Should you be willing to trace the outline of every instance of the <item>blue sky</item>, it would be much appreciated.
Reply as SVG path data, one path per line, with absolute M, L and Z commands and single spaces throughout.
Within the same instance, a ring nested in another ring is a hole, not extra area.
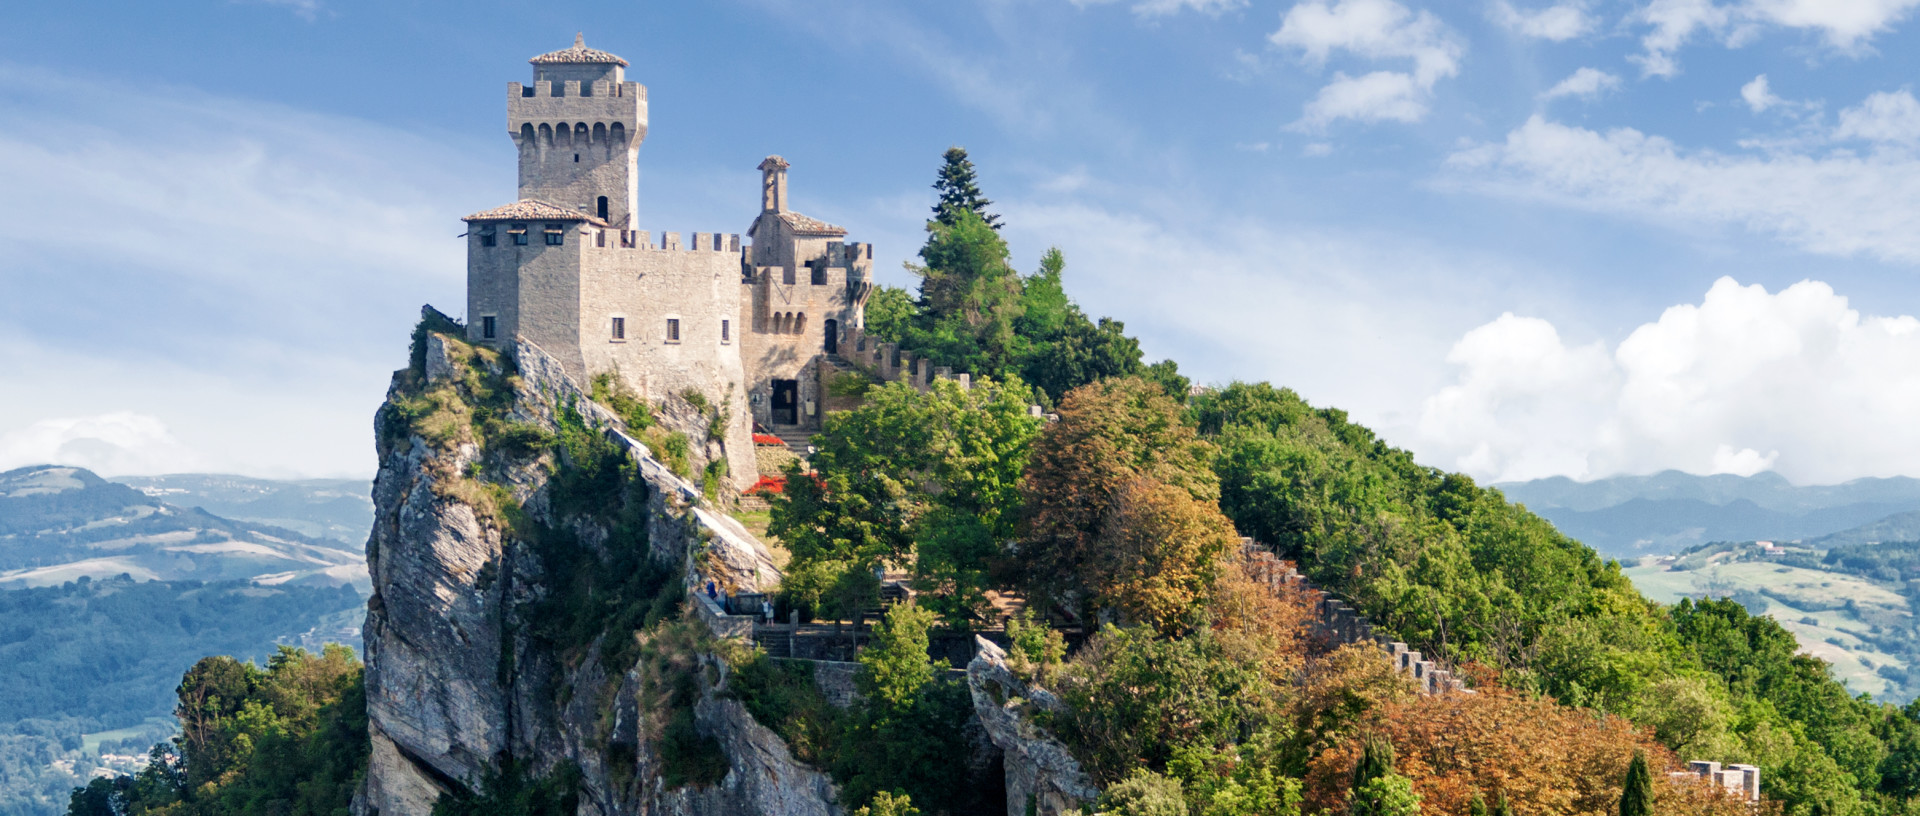
M 628 76 L 649 86 L 651 131 L 640 155 L 643 229 L 743 232 L 757 205 L 756 163 L 771 152 L 791 160 L 794 206 L 879 245 L 882 278 L 910 283 L 898 265 L 918 248 L 939 153 L 953 143 L 970 149 L 1022 269 L 1054 244 L 1067 253 L 1069 291 L 1092 312 L 1121 318 L 1154 357 L 1171 356 L 1200 381 L 1269 380 L 1348 411 L 1431 464 L 1489 479 L 1644 472 L 1777 472 L 1803 483 L 1920 472 L 1920 286 L 1920 104 L 1912 95 L 1917 0 L 1398 1 L 1394 0 L 1000 0 L 992 2 L 386 3 L 315 0 L 134 4 L 78 1 L 11 8 L 0 41 L 0 206 L 12 230 L 0 283 L 0 468 L 59 458 L 116 473 L 211 469 L 275 475 L 368 475 L 374 467 L 370 422 L 421 302 L 459 311 L 464 275 L 458 216 L 512 199 L 514 154 L 504 132 L 504 84 L 528 79 L 527 57 L 585 39 L 632 61 Z

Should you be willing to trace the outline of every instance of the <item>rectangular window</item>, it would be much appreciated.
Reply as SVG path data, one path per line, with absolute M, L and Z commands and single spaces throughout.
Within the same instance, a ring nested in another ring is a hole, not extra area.
M 730 332 L 730 320 L 724 318 L 721 322 L 721 343 L 731 343 Z
M 491 247 L 495 246 L 497 240 L 496 229 L 492 224 L 481 228 L 479 236 L 481 246 L 486 247 Z
M 784 285 L 795 285 L 795 270 L 791 267 L 787 267 L 782 270 Z
M 625 340 L 626 336 L 625 317 L 612 317 L 612 339 L 617 340 Z
M 811 274 L 811 284 L 818 286 L 823 286 L 828 283 L 827 276 L 826 265 L 824 261 L 816 260 L 810 264 Z
M 667 318 L 666 341 L 670 343 L 676 343 L 680 342 L 680 320 L 677 318 Z
M 546 245 L 554 246 L 563 245 L 564 233 L 559 229 L 549 226 L 545 232 L 545 241 Z
M 596 230 L 596 247 L 606 247 L 606 236 L 604 230 Z
M 521 245 L 523 246 L 528 244 L 528 238 L 527 234 L 528 228 L 526 224 L 512 224 L 509 230 L 514 245 Z
M 492 315 L 486 315 L 481 318 L 482 339 L 495 339 L 497 331 L 496 326 L 496 317 Z

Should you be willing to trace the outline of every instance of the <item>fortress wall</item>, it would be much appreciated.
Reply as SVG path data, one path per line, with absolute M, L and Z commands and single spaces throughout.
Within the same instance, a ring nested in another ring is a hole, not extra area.
M 767 256 L 784 257 L 771 247 L 781 244 L 778 240 L 756 242 L 752 248 L 752 277 L 742 285 L 741 323 L 749 327 L 741 352 L 746 369 L 759 374 L 753 384 L 754 420 L 773 426 L 771 380 L 792 379 L 799 382 L 801 409 L 799 418 L 801 426 L 818 427 L 825 400 L 816 358 L 825 352 L 829 320 L 838 339 L 837 354 L 848 355 L 847 339 L 855 330 L 868 288 L 871 249 L 863 244 L 845 244 L 824 239 L 802 239 L 797 263 L 790 266 L 762 262 Z M 805 409 L 809 402 L 816 408 L 810 416 Z M 821 270 L 818 278 L 814 275 L 815 265 Z
M 511 82 L 508 91 L 508 130 L 519 151 L 519 197 L 537 199 L 590 214 L 597 212 L 597 196 L 609 196 L 608 221 L 626 227 L 637 195 L 635 156 L 647 130 L 646 90 L 637 83 L 594 82 L 585 87 L 592 94 L 583 96 L 580 81 L 553 84 L 542 80 L 530 87 Z
M 1249 574 L 1276 593 L 1284 590 L 1307 593 L 1315 602 L 1317 614 L 1316 633 L 1336 644 L 1372 644 L 1381 649 L 1384 657 L 1396 670 L 1411 677 L 1422 694 L 1471 693 L 1464 681 L 1438 661 L 1427 659 L 1420 652 L 1409 649 L 1406 643 L 1388 640 L 1387 636 L 1378 632 L 1364 616 L 1337 596 L 1315 587 L 1290 563 L 1280 560 L 1270 551 L 1254 543 L 1252 539 L 1242 539 L 1242 557 L 1247 561 Z
M 515 336 L 524 336 L 562 360 L 570 361 L 570 374 L 580 376 L 578 335 L 572 329 L 580 319 L 580 281 L 578 272 L 582 248 L 577 223 L 561 222 L 566 243 L 557 247 L 544 244 L 544 228 L 551 222 L 527 221 L 527 245 L 514 245 L 506 222 L 497 224 L 496 247 L 479 246 L 478 223 L 470 228 L 469 264 L 468 338 L 476 342 L 490 342 L 497 348 L 508 348 Z M 482 316 L 496 314 L 496 337 L 490 341 L 481 340 Z
M 754 459 L 746 391 L 746 373 L 737 350 L 743 338 L 739 325 L 741 253 L 713 248 L 737 244 L 737 238 L 705 234 L 706 249 L 661 250 L 645 244 L 624 248 L 619 231 L 590 228 L 580 231 L 583 257 L 579 303 L 578 341 L 584 372 L 619 371 L 638 392 L 656 403 L 680 404 L 680 395 L 690 388 L 699 391 L 711 403 L 729 410 L 723 450 L 711 449 L 698 458 L 726 455 L 736 488 L 750 487 L 759 477 Z M 613 317 L 625 318 L 625 339 L 612 337 Z M 706 436 L 704 428 L 679 428 L 699 444 Z M 668 339 L 668 320 L 678 320 L 679 339 Z M 675 244 L 678 234 L 666 233 L 661 244 Z

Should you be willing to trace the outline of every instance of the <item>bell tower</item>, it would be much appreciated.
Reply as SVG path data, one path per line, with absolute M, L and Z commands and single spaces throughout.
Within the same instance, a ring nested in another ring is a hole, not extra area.
M 637 198 L 637 152 L 647 132 L 646 87 L 623 78 L 627 61 L 613 54 L 585 47 L 583 36 L 577 36 L 573 47 L 532 57 L 533 84 L 510 83 L 508 104 L 509 132 L 519 151 L 519 198 L 538 200 L 577 212 L 622 229 L 630 229 Z

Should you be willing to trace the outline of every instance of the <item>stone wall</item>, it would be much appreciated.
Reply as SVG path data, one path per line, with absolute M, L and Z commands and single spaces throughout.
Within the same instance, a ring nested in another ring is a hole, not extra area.
M 1006 667 L 1004 650 L 983 638 L 978 641 L 975 658 L 968 664 L 967 679 L 976 717 L 994 746 L 1001 752 L 1005 777 L 1007 816 L 1063 816 L 1076 813 L 1099 796 L 1100 790 L 1059 740 L 1032 721 L 1035 710 L 1065 712 L 1065 705 L 1045 689 L 1029 686 Z
M 1285 588 L 1305 594 L 1314 601 L 1316 610 L 1315 633 L 1331 643 L 1340 645 L 1361 643 L 1377 645 L 1395 669 L 1413 678 L 1422 694 L 1437 694 L 1468 691 L 1465 682 L 1440 663 L 1426 658 L 1403 642 L 1393 641 L 1376 631 L 1375 627 L 1358 611 L 1334 594 L 1314 587 L 1292 564 L 1281 560 L 1270 551 L 1257 545 L 1250 539 L 1242 539 L 1242 556 L 1247 562 L 1249 575 L 1276 593 Z

